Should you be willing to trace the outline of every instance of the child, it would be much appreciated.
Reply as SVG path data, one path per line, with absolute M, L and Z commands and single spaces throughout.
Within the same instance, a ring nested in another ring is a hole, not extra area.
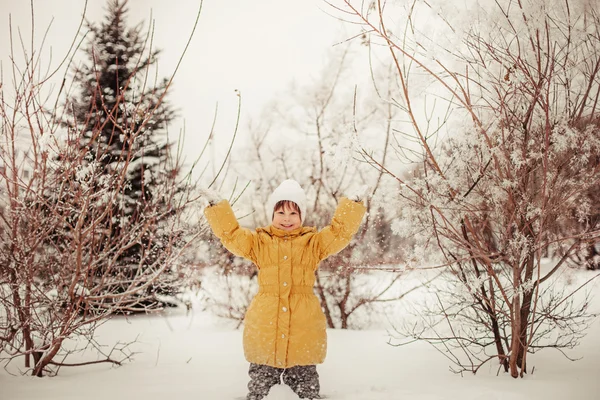
M 236 255 L 249 259 L 257 266 L 259 290 L 246 312 L 243 339 L 245 357 L 250 362 L 247 400 L 261 400 L 267 395 L 271 387 L 283 381 L 303 399 L 318 399 L 320 386 L 316 366 L 324 361 L 326 354 L 326 321 L 318 299 L 313 291 L 316 270 L 320 261 L 346 247 L 357 231 L 365 211 L 362 201 L 366 191 L 366 186 L 353 197 L 341 199 L 329 226 L 317 232 L 316 228 L 301 226 L 306 214 L 306 200 L 304 191 L 295 180 L 285 180 L 271 193 L 266 209 L 272 213 L 272 225 L 253 231 L 240 227 L 228 202 L 221 199 L 212 192 L 206 192 L 206 199 L 210 202 L 204 212 L 213 232 L 227 249 Z

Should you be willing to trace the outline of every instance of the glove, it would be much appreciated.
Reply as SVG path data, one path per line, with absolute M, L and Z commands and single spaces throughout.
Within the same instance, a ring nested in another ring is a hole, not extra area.
M 367 196 L 368 191 L 369 193 L 369 186 L 367 185 L 363 185 L 357 189 L 349 194 L 347 197 L 351 200 L 357 202 L 362 202 Z
M 222 200 L 223 198 L 220 194 L 220 193 L 214 190 L 210 189 L 200 189 L 200 196 L 206 200 L 209 206 L 212 206 L 216 204 Z

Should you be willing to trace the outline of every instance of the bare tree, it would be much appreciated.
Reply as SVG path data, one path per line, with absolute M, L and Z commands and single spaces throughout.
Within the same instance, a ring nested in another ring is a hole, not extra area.
M 139 118 L 129 135 L 119 167 L 109 171 L 98 168 L 100 161 L 89 146 L 82 145 L 83 134 L 72 124 L 65 128 L 59 121 L 61 99 L 71 95 L 64 84 L 56 95 L 48 89 L 59 68 L 46 74 L 39 56 L 41 49 L 27 49 L 21 41 L 24 58 L 22 65 L 13 52 L 11 59 L 11 82 L 2 78 L 0 82 L 0 164 L 0 360 L 6 368 L 14 359 L 23 359 L 26 371 L 36 376 L 57 372 L 60 367 L 106 362 L 118 364 L 128 357 L 128 352 L 120 345 L 107 354 L 95 341 L 94 330 L 116 311 L 137 308 L 150 300 L 147 290 L 166 272 L 185 275 L 177 258 L 190 242 L 190 231 L 183 218 L 186 206 L 193 200 L 187 190 L 181 190 L 177 179 L 167 179 L 157 186 L 153 198 L 146 201 L 144 216 L 130 221 L 128 228 L 114 236 L 104 222 L 124 218 L 113 206 L 126 190 L 126 170 L 133 157 L 126 149 L 134 149 L 133 143 L 142 133 L 144 125 L 152 119 L 160 101 L 148 110 L 140 104 L 136 114 Z M 65 361 L 70 354 L 83 349 L 66 346 L 67 338 L 84 338 L 85 348 L 94 348 L 102 355 L 98 360 L 74 364 Z M 141 256 L 129 270 L 116 262 L 119 256 L 134 247 L 141 247 Z M 181 165 L 179 153 L 162 160 L 165 171 L 177 171 Z M 120 109 L 118 105 L 101 110 L 109 121 L 115 122 Z M 161 240 L 161 251 L 157 252 L 147 244 Z M 99 122 L 89 129 L 98 133 L 103 129 L 103 122 Z M 72 53 L 66 55 L 61 65 L 67 64 Z
M 360 26 L 372 52 L 385 53 L 395 69 L 399 98 L 391 99 L 406 118 L 393 127 L 403 148 L 395 154 L 404 167 L 383 160 L 362 149 L 364 159 L 399 182 L 396 201 L 402 217 L 397 230 L 415 240 L 414 263 L 433 263 L 447 268 L 453 278 L 445 296 L 438 292 L 436 314 L 411 334 L 449 351 L 459 370 L 476 371 L 484 363 L 494 358 L 515 378 L 527 372 L 526 354 L 542 347 L 563 349 L 575 346 L 587 323 L 586 303 L 573 305 L 571 296 L 581 288 L 570 291 L 555 291 L 552 282 L 572 254 L 600 240 L 598 218 L 590 218 L 591 203 L 587 194 L 600 183 L 600 130 L 598 112 L 600 57 L 599 12 L 587 1 L 560 1 L 502 0 L 482 6 L 473 1 L 471 13 L 458 12 L 450 2 L 400 2 L 340 0 L 330 2 L 335 14 Z M 551 269 L 542 265 L 542 257 L 552 255 L 555 261 Z M 439 29 L 434 33 L 425 29 L 433 26 Z M 407 17 L 398 25 L 401 14 Z

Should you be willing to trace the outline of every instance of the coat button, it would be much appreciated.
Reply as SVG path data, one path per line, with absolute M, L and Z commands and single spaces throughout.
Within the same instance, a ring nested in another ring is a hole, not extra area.
M 287 312 L 287 308 L 286 307 L 282 307 L 282 311 L 285 312 Z
M 288 285 L 288 283 L 287 282 L 283 282 L 283 285 L 284 287 Z
M 281 337 L 284 338 L 285 338 L 285 334 L 282 334 Z
M 288 256 L 287 255 L 282 258 L 285 260 L 287 260 Z

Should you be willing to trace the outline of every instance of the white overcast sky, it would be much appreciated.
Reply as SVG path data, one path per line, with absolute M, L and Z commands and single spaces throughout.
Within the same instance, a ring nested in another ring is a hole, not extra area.
M 243 97 L 243 118 L 257 116 L 265 104 L 287 88 L 293 80 L 301 85 L 321 70 L 325 62 L 327 50 L 346 37 L 342 24 L 324 12 L 328 6 L 321 0 L 204 0 L 199 25 L 178 73 L 169 99 L 178 108 L 186 124 L 186 152 L 190 158 L 203 143 L 210 130 L 215 104 L 219 102 L 219 115 L 216 133 L 223 137 L 231 136 L 237 108 L 237 99 L 234 89 L 240 90 Z M 144 21 L 148 27 L 151 13 L 155 24 L 155 45 L 163 51 L 159 61 L 159 75 L 164 76 L 171 74 L 191 32 L 200 3 L 198 0 L 129 0 L 129 25 Z M 36 47 L 40 43 L 44 32 L 53 18 L 45 46 L 44 65 L 50 62 L 49 51 L 52 47 L 52 66 L 57 66 L 61 55 L 65 54 L 77 29 L 84 6 L 84 0 L 34 0 Z M 9 14 L 12 21 L 14 37 L 19 27 L 27 44 L 31 39 L 31 12 L 29 0 L 0 0 L 0 56 L 6 81 L 9 64 L 8 54 Z M 100 20 L 104 14 L 105 0 L 89 0 L 86 15 L 91 20 Z

